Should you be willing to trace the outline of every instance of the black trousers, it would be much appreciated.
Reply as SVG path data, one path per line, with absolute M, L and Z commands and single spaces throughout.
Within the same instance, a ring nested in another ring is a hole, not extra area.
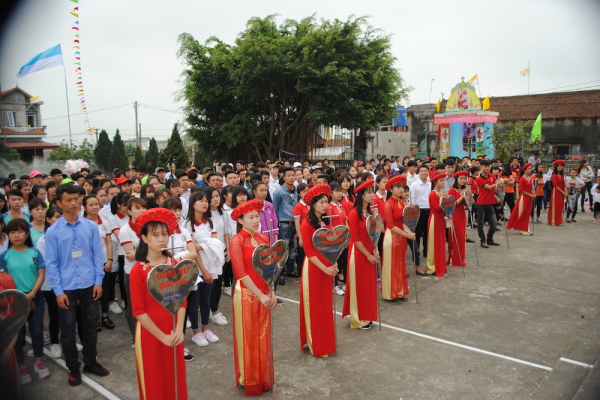
M 415 246 L 415 251 L 414 251 L 416 258 L 415 262 L 417 267 L 420 266 L 420 254 L 419 250 L 422 237 L 423 247 L 423 258 L 427 258 L 428 230 L 428 222 L 430 214 L 430 209 L 421 208 L 419 217 L 415 231 L 416 235 L 416 246 L 415 241 L 409 240 L 409 245 L 412 251 L 412 246 Z
M 481 205 L 479 203 L 476 207 L 478 224 L 478 234 L 480 238 L 481 243 L 487 243 L 489 244 L 493 242 L 493 238 L 497 224 L 496 216 L 495 212 L 494 205 Z M 485 221 L 489 223 L 489 227 L 487 237 L 484 233 L 484 225 Z

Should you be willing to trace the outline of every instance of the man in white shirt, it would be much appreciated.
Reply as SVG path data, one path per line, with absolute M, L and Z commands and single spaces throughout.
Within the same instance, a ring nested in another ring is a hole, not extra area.
M 413 245 L 416 259 L 417 273 L 419 275 L 427 276 L 426 272 L 420 269 L 419 248 L 420 242 L 420 238 L 423 237 L 423 256 L 426 260 L 427 254 L 427 225 L 430 213 L 429 199 L 429 195 L 431 191 L 431 184 L 429 181 L 429 169 L 423 165 L 418 169 L 418 175 L 419 179 L 414 182 L 409 186 L 410 190 L 410 203 L 419 205 L 420 211 L 419 218 L 416 229 L 416 244 L 415 241 L 407 240 L 412 250 Z
M 272 199 L 273 195 L 276 190 L 280 187 L 279 180 L 279 166 L 275 164 L 273 164 L 269 166 L 270 179 L 269 184 L 269 192 Z
M 407 179 L 407 185 L 410 186 L 419 179 L 419 176 L 417 172 L 417 167 L 418 169 L 417 163 L 415 160 L 411 160 L 408 162 Z

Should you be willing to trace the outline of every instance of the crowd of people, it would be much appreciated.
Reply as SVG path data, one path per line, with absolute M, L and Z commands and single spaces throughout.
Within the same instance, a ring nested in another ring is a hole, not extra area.
M 43 347 L 48 344 L 53 358 L 63 357 L 69 370 L 68 384 L 75 386 L 81 384 L 80 351 L 86 372 L 104 377 L 110 372 L 97 361 L 97 332 L 114 329 L 116 324 L 127 324 L 135 352 L 141 398 L 173 398 L 177 386 L 179 398 L 186 398 L 185 363 L 194 360 L 194 352 L 182 345 L 189 329 L 192 343 L 200 347 L 217 345 L 223 326 L 233 324 L 236 385 L 243 385 L 246 395 L 259 395 L 271 389 L 274 381 L 270 312 L 280 301 L 275 292 L 290 279 L 300 279 L 300 349 L 320 358 L 336 353 L 332 292 L 344 298 L 343 317 L 350 316 L 351 329 L 370 329 L 378 317 L 378 296 L 389 303 L 402 304 L 409 293 L 407 259 L 415 262 L 417 276 L 441 278 L 447 275 L 447 266 L 466 268 L 468 229 L 476 229 L 480 247 L 501 246 L 493 237 L 503 223 L 525 236 L 532 236 L 531 224 L 541 224 L 541 213 L 547 213 L 547 224 L 557 227 L 565 223 L 575 223 L 577 212 L 592 212 L 594 224 L 600 224 L 600 178 L 585 159 L 566 172 L 562 159 L 545 166 L 536 153 L 525 163 L 518 150 L 507 163 L 486 157 L 445 159 L 378 156 L 370 161 L 355 161 L 343 167 L 327 159 L 316 163 L 283 161 L 217 163 L 214 167 L 181 169 L 172 164 L 149 173 L 142 167 L 106 172 L 86 168 L 68 176 L 58 169 L 3 179 L 0 197 L 0 271 L 10 275 L 17 290 L 24 292 L 33 305 L 27 321 L 33 349 L 25 348 L 25 326 L 21 329 L 14 349 L 21 384 L 33 381 L 23 358 L 29 353 L 35 358 L 34 371 L 41 379 L 51 375 L 43 360 Z M 151 298 L 145 284 L 152 266 L 192 259 L 198 266 L 202 280 L 191 292 L 177 316 L 177 327 L 173 329 L 171 315 Z M 279 239 L 288 243 L 289 255 L 283 272 L 273 288 L 268 287 L 252 266 L 252 252 L 260 243 L 272 244 Z M 350 230 L 350 243 L 333 265 L 311 241 L 315 230 L 345 225 Z M 365 221 L 370 215 L 381 214 L 384 228 L 377 246 L 372 243 Z M 405 206 L 416 203 L 420 212 L 414 233 L 402 221 Z M 233 322 L 219 310 L 222 295 L 232 296 Z M 455 198 L 454 212 L 450 213 L 441 206 L 443 198 Z M 172 235 L 177 251 L 163 251 Z M 48 314 L 48 331 L 44 330 L 44 309 Z M 167 373 L 176 367 L 179 381 Z M 177 347 L 177 362 L 173 358 L 172 347 Z

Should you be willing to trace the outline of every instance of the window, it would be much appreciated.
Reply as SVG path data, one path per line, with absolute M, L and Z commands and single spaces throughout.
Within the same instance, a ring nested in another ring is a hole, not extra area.
M 5 111 L 4 114 L 4 124 L 5 126 L 14 127 L 16 126 L 17 114 L 15 111 Z
M 565 157 L 566 155 L 570 154 L 570 145 L 566 144 L 568 145 L 553 145 L 552 148 L 553 157 L 556 159 L 560 159 Z
M 34 113 L 27 113 L 27 125 L 30 127 L 35 127 L 37 126 L 36 121 L 36 114 Z

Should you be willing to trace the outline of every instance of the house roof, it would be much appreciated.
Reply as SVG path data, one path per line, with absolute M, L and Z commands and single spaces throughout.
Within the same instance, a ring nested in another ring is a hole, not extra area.
M 585 91 L 562 92 L 543 94 L 500 97 L 490 97 L 490 110 L 499 112 L 498 122 L 532 120 L 536 119 L 537 115 L 541 112 L 544 120 L 553 119 L 590 119 L 600 118 L 600 90 L 587 90 Z
M 5 95 L 17 90 L 23 93 L 28 99 L 32 97 L 34 97 L 33 96 L 26 92 L 18 86 L 11 89 L 9 89 L 0 93 L 0 96 L 5 96 Z
M 59 145 L 54 144 L 43 141 L 25 141 L 21 142 L 7 142 L 6 145 L 16 150 L 39 149 L 55 149 L 59 147 Z

